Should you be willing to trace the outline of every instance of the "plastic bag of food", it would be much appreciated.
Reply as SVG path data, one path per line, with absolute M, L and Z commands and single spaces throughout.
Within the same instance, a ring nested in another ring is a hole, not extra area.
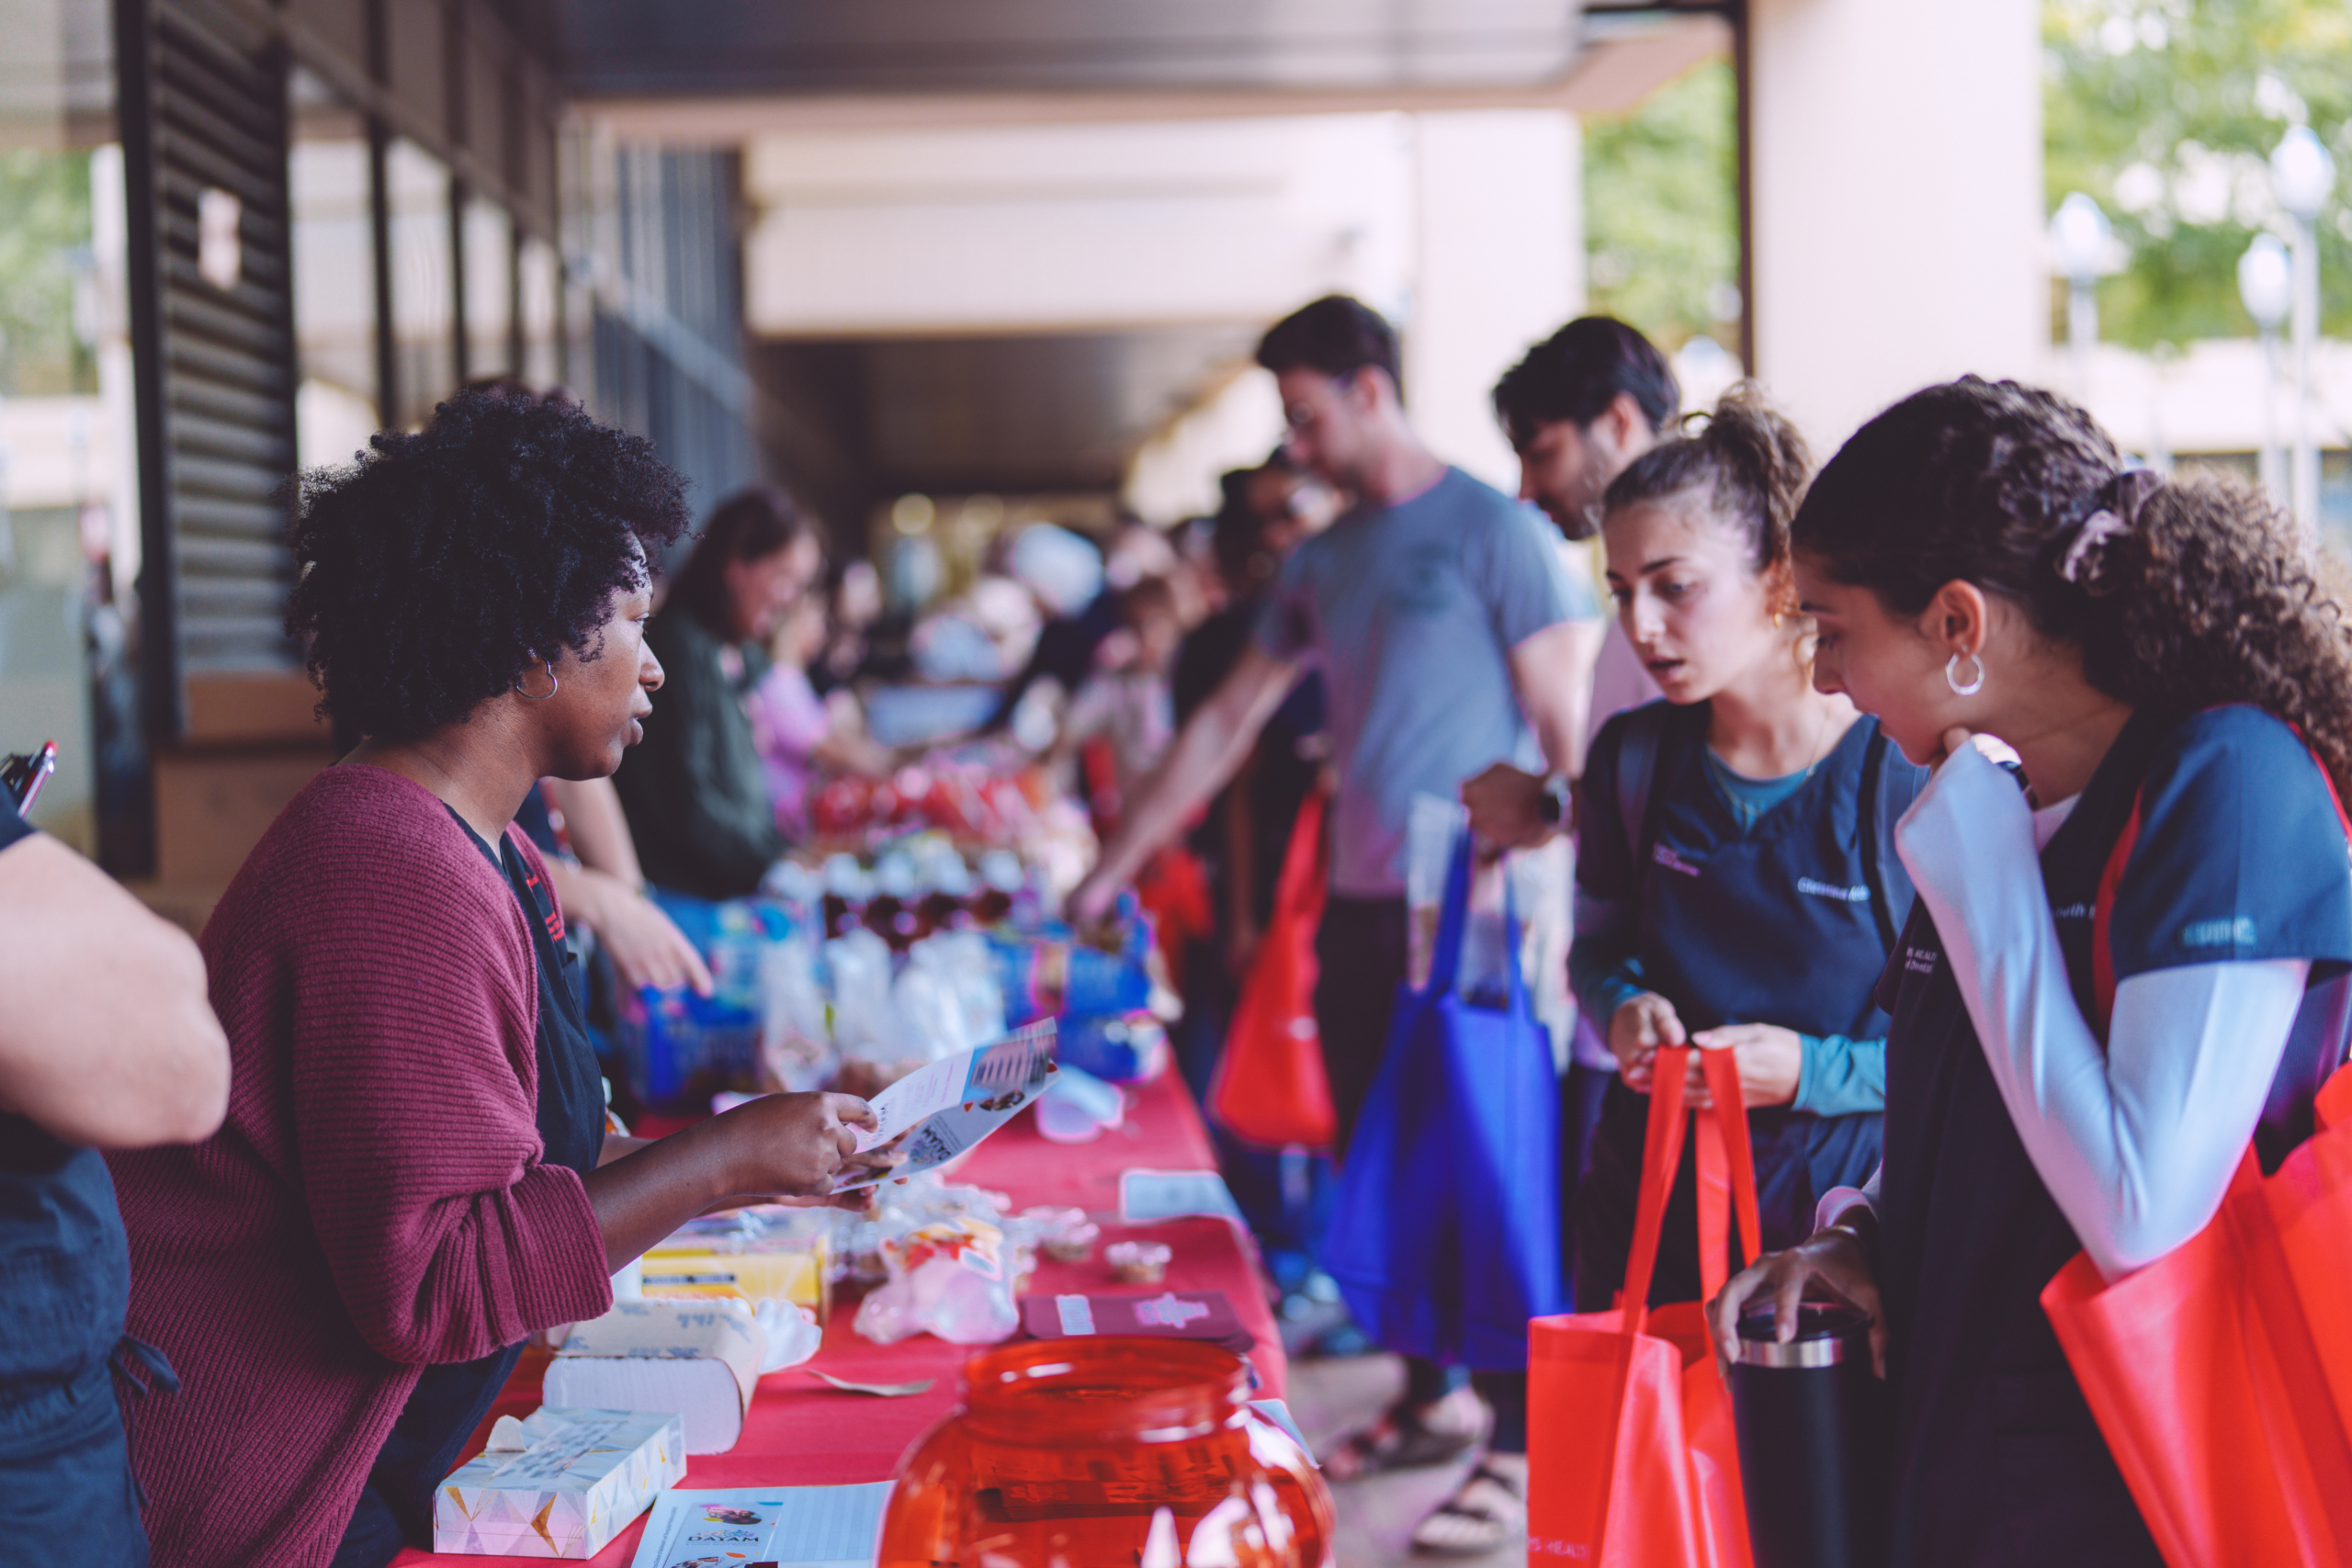
M 970 1215 L 924 1224 L 883 1243 L 881 1252 L 888 1280 L 866 1296 L 853 1323 L 856 1331 L 875 1343 L 887 1345 L 925 1331 L 956 1345 L 995 1343 L 1011 1336 L 1020 1325 L 1002 1230 Z

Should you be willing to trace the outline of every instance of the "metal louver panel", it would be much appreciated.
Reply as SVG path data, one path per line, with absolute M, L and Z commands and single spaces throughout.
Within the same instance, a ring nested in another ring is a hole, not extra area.
M 152 178 L 133 185 L 132 243 L 153 269 L 134 269 L 134 318 L 145 305 L 152 353 L 142 356 L 141 444 L 149 565 L 144 582 L 153 725 L 166 736 L 179 732 L 183 683 L 192 674 L 292 669 L 299 658 L 281 624 L 292 570 L 275 492 L 295 464 L 285 69 L 281 45 L 236 10 L 207 0 L 151 0 L 141 60 L 124 59 L 126 136 L 150 138 Z

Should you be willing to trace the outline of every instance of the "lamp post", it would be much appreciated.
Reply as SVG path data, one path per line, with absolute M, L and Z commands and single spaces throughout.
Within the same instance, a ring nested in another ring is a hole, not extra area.
M 2070 373 L 2075 400 L 2087 402 L 2089 389 L 2089 351 L 2098 333 L 2095 281 L 2107 268 L 2111 242 L 2111 226 L 2097 202 L 2089 196 L 2077 190 L 2065 197 L 2051 221 L 2050 234 L 2053 258 L 2068 283 L 2068 333 Z
M 2285 494 L 2276 407 L 2278 371 L 2278 329 L 2289 314 L 2294 293 L 2293 268 L 2287 248 L 2274 233 L 2259 233 L 2238 262 L 2238 282 L 2243 303 L 2257 325 L 2263 358 L 2263 440 L 2259 462 L 2259 479 L 2275 502 Z
M 2312 353 L 2317 333 L 2319 295 L 2316 220 L 2334 189 L 2335 162 L 2323 142 L 2306 125 L 2291 129 L 2270 155 L 2273 191 L 2279 204 L 2294 220 L 2292 325 L 2296 367 L 2296 414 L 2292 479 L 2292 508 L 2303 527 L 2316 534 L 2318 523 L 2319 459 L 2312 425 Z

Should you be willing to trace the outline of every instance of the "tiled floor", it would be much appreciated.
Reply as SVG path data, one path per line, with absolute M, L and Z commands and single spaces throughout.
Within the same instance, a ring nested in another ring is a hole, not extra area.
M 1338 1519 L 1337 1568 L 1525 1568 L 1524 1546 L 1518 1543 L 1482 1557 L 1442 1557 L 1415 1554 L 1408 1535 L 1421 1517 L 1449 1495 L 1469 1465 L 1466 1459 L 1454 1464 L 1386 1473 L 1333 1486 Z M 1401 1389 L 1401 1368 L 1393 1357 L 1374 1356 L 1343 1359 L 1292 1361 L 1289 1375 L 1289 1405 L 1305 1436 L 1318 1451 L 1378 1414 Z

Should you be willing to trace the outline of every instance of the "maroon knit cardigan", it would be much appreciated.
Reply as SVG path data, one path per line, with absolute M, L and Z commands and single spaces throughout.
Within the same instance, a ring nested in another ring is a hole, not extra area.
M 479 1359 L 546 1326 L 600 1316 L 612 1299 L 599 1226 L 576 1172 L 545 1163 L 537 1124 L 537 963 L 515 897 L 438 797 L 380 768 L 344 764 L 322 772 L 280 815 L 238 873 L 203 932 L 211 1002 L 232 1044 L 232 1085 L 225 1125 L 204 1144 L 108 1156 L 130 1238 L 132 1277 L 128 1332 L 162 1348 L 185 1382 L 179 1393 L 138 1401 L 131 1435 L 155 1562 L 175 1568 L 307 1568 L 331 1560 L 372 1463 L 425 1365 Z

